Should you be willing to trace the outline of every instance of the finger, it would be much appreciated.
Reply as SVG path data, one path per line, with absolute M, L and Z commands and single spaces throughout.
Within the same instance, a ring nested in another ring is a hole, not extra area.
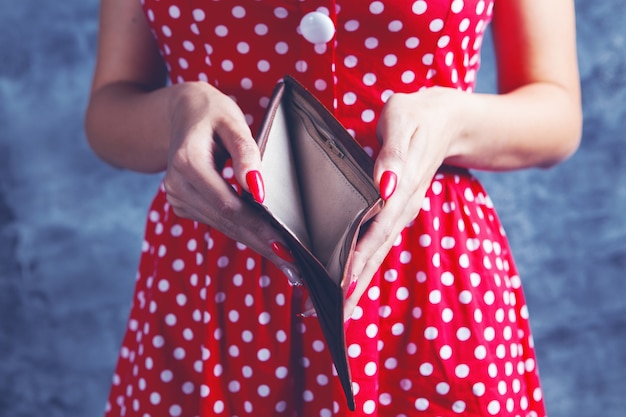
M 372 279 L 378 272 L 393 244 L 394 239 L 380 247 L 371 255 L 360 254 L 359 258 L 354 266 L 360 270 L 358 276 L 354 282 L 349 286 L 344 304 L 344 321 L 350 318 L 359 302 L 361 298 L 366 292 L 370 286 Z
M 257 202 L 263 202 L 265 193 L 263 180 L 261 174 L 261 161 L 260 152 L 257 143 L 253 138 L 250 130 L 241 111 L 233 101 L 232 105 L 236 108 L 229 112 L 225 112 L 223 117 L 215 127 L 215 132 L 221 143 L 226 149 L 232 159 L 234 174 L 238 182 L 246 191 L 250 192 Z
M 383 209 L 373 220 L 366 231 L 357 243 L 348 272 L 351 282 L 347 288 L 344 306 L 344 318 L 348 319 L 370 284 L 373 277 L 379 269 L 404 226 L 409 220 L 403 220 L 412 213 L 407 207 L 406 201 L 401 198 L 388 202 Z
M 280 235 L 273 226 L 266 221 L 258 211 L 253 209 L 247 204 L 233 191 L 232 187 L 217 174 L 212 174 L 208 171 L 204 175 L 205 180 L 196 182 L 195 186 L 190 182 L 180 180 L 178 176 L 169 173 L 164 183 L 166 189 L 168 200 L 177 215 L 210 225 L 234 240 L 240 242 L 266 258 L 279 267 L 293 285 L 303 285 L 301 274 L 295 263 L 293 256 Z
M 378 184 L 381 196 L 385 200 L 389 199 L 396 189 L 398 182 L 402 176 L 408 157 L 409 148 L 413 131 L 408 125 L 397 119 L 393 110 L 393 104 L 390 99 L 381 114 L 377 128 L 378 136 L 381 142 L 381 148 L 375 162 L 374 173 L 374 180 Z

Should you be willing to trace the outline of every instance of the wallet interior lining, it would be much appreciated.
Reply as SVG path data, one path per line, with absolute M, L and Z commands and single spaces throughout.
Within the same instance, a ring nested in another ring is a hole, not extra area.
M 366 197 L 357 190 L 347 177 L 345 173 L 347 166 L 338 168 L 338 164 L 349 164 L 338 148 L 333 148 L 331 139 L 323 136 L 319 120 L 313 120 L 301 109 L 295 110 L 293 106 L 280 105 L 275 113 L 263 157 L 263 170 L 266 189 L 266 199 L 264 203 L 276 218 L 325 266 L 331 277 L 341 279 L 342 268 L 341 261 L 342 244 L 359 213 L 367 208 L 369 204 Z M 294 109 L 293 114 L 285 115 L 285 107 Z

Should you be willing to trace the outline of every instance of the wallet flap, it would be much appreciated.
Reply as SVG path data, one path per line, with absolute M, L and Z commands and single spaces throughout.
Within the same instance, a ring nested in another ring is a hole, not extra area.
M 261 156 L 266 195 L 264 203 L 259 206 L 277 227 L 284 232 L 284 237 L 293 253 L 314 306 L 350 409 L 354 410 L 354 399 L 345 344 L 343 313 L 344 296 L 342 286 L 351 255 L 363 225 L 381 209 L 382 201 L 372 178 L 374 162 L 330 112 L 309 92 L 292 77 L 287 76 L 275 88 L 257 138 Z

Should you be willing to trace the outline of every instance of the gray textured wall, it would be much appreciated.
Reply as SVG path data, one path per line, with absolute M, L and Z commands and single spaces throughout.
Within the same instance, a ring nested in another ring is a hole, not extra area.
M 145 211 L 159 178 L 116 171 L 97 160 L 86 146 L 81 121 L 92 69 L 97 26 L 97 0 L 52 2 L 0 0 L 0 416 L 5 417 L 84 417 L 101 415 L 130 301 Z M 580 151 L 570 160 L 549 172 L 536 170 L 502 175 L 481 174 L 506 226 L 522 272 L 532 316 L 548 407 L 553 417 L 620 417 L 626 414 L 626 226 L 626 142 L 626 32 L 622 26 L 626 15 L 626 1 L 583 2 L 577 0 L 580 62 L 585 106 L 584 139 Z M 493 84 L 492 58 L 487 50 L 481 86 L 488 91 Z

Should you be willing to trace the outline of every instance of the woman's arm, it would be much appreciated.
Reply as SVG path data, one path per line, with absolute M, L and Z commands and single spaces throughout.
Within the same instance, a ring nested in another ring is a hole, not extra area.
M 260 174 L 260 154 L 243 114 L 234 101 L 207 83 L 189 82 L 167 87 L 165 66 L 138 1 L 102 0 L 97 60 L 92 89 L 86 116 L 86 133 L 91 146 L 102 159 L 118 167 L 144 172 L 166 171 L 164 182 L 168 201 L 177 215 L 210 225 L 261 254 L 280 267 L 292 282 L 299 282 L 298 273 L 276 230 L 236 194 L 220 174 L 221 166 L 228 155 L 232 158 L 235 175 L 240 185 L 259 200 L 263 199 L 263 183 Z
M 532 167 L 549 167 L 569 157 L 578 147 L 582 130 L 582 112 L 576 46 L 574 1 L 570 0 L 552 0 L 546 3 L 528 0 L 497 2 L 494 8 L 493 33 L 498 71 L 498 84 L 501 95 L 475 95 L 465 103 L 460 103 L 460 112 L 466 114 L 465 127 L 451 145 L 445 162 L 472 168 L 492 170 L 505 170 Z
M 167 80 L 165 66 L 138 1 L 102 0 L 100 9 L 99 32 L 97 57 L 89 103 L 86 115 L 86 127 L 87 137 L 92 148 L 104 161 L 119 167 L 144 172 L 153 172 L 165 170 L 169 143 L 167 135 L 169 131 L 167 111 L 172 92 L 162 88 Z
M 400 232 L 419 213 L 427 188 L 441 163 L 486 170 L 509 170 L 533 167 L 548 167 L 565 159 L 577 149 L 580 140 L 582 119 L 576 50 L 574 0 L 554 0 L 546 1 L 524 0 L 508 1 L 496 1 L 493 25 L 498 69 L 500 94 L 468 94 L 455 89 L 435 87 L 410 94 L 394 94 L 383 107 L 377 130 L 383 146 L 376 161 L 374 177 L 388 201 L 358 243 L 351 267 L 351 280 L 358 280 L 354 291 L 345 304 L 345 317 L 349 316 Z

